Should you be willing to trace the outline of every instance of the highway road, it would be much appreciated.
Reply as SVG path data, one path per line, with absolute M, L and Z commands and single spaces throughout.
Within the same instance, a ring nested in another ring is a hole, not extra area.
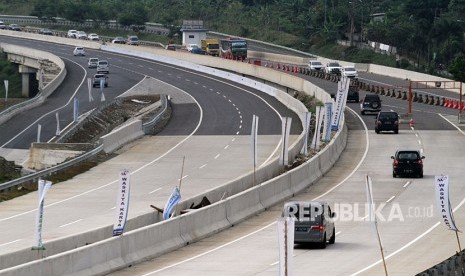
M 359 116 L 358 105 L 350 102 L 349 106 L 356 112 L 346 113 L 350 129 L 347 149 L 334 168 L 317 183 L 295 198 L 302 199 L 321 199 L 329 201 L 341 215 L 345 211 L 335 206 L 351 206 L 359 211 L 360 216 L 355 219 L 341 219 L 336 222 L 337 233 L 336 244 L 328 246 L 325 250 L 300 246 L 295 248 L 295 275 L 323 274 L 328 275 L 378 275 L 383 272 L 379 262 L 379 252 L 372 226 L 363 220 L 363 205 L 366 199 L 363 178 L 367 173 L 373 177 L 376 204 L 386 203 L 380 214 L 387 218 L 392 210 L 400 210 L 403 220 L 398 217 L 380 223 L 380 230 L 391 275 L 411 275 L 445 259 L 455 252 L 453 238 L 438 221 L 433 200 L 433 176 L 441 173 L 450 175 L 453 180 L 451 185 L 453 207 L 462 202 L 464 191 L 459 182 L 463 168 L 461 161 L 465 152 L 464 134 L 448 121 L 454 122 L 457 111 L 449 109 L 421 104 L 414 104 L 415 130 L 403 124 L 399 135 L 374 133 L 374 116 Z M 113 274 L 116 275 L 190 275 L 195 274 L 218 275 L 276 275 L 278 262 L 276 219 L 280 215 L 282 204 L 278 205 L 230 229 L 166 255 Z M 397 148 L 422 148 L 425 155 L 425 179 L 404 178 L 392 179 L 391 156 Z M 405 113 L 407 105 L 406 101 L 383 97 L 383 108 Z M 171 180 L 159 179 L 168 183 L 176 182 L 173 164 L 178 163 L 183 151 L 170 154 L 171 165 L 155 169 L 169 172 Z M 149 144 L 153 146 L 153 141 L 131 148 L 132 154 L 141 157 Z M 334 89 L 336 84 L 305 76 L 323 88 Z M 379 76 L 361 75 L 362 78 L 396 83 L 400 81 Z M 123 160 L 119 159 L 101 170 L 102 174 L 115 169 Z M 163 202 L 170 190 L 162 185 L 162 190 L 150 190 L 163 193 L 156 199 Z M 218 147 L 213 143 L 204 148 L 225 149 L 226 141 L 221 141 Z M 159 139 L 157 146 L 166 146 L 165 151 L 173 145 L 163 145 L 168 140 L 173 141 L 170 135 L 167 140 Z M 192 138 L 200 138 L 190 147 L 198 147 L 206 142 L 202 136 Z M 110 213 L 111 203 L 102 202 L 102 206 Z M 458 209 L 456 216 L 458 220 L 464 216 L 463 209 Z M 425 250 L 434 246 L 435 254 L 424 254 Z M 142 193 L 136 197 L 146 201 L 147 196 Z M 149 182 L 154 180 L 148 177 L 140 182 Z M 192 181 L 192 185 L 201 186 L 201 182 Z M 82 222 L 77 220 L 72 226 L 78 226 Z M 106 187 L 101 187 L 106 193 L 110 193 Z M 194 160 L 194 164 L 201 164 L 199 160 Z M 93 224 L 97 217 L 89 219 Z M 93 194 L 88 196 L 99 200 Z M 458 228 L 464 227 L 459 221 Z M 224 134 L 225 140 L 231 138 Z M 222 170 L 219 163 L 217 170 Z M 428 212 L 433 209 L 433 216 Z M 191 171 L 197 170 L 193 165 Z M 11 208 L 18 208 L 19 204 Z
M 464 125 L 457 125 L 457 111 L 441 107 L 414 103 L 413 113 L 415 125 L 412 130 L 408 124 L 403 124 L 398 135 L 388 133 L 374 134 L 374 115 L 361 116 L 357 102 L 347 104 L 353 111 L 346 113 L 349 130 L 348 145 L 338 162 L 320 181 L 291 200 L 327 200 L 340 217 L 336 222 L 337 242 L 323 250 L 313 246 L 294 246 L 294 275 L 384 275 L 379 248 L 373 225 L 365 220 L 365 206 L 366 198 L 364 177 L 368 174 L 373 178 L 375 203 L 381 208 L 379 227 L 386 257 L 389 275 L 414 275 L 447 258 L 458 250 L 455 235 L 439 223 L 434 196 L 434 175 L 445 174 L 451 176 L 451 199 L 459 229 L 465 227 L 461 221 L 465 215 L 463 208 L 465 189 L 461 182 L 465 152 L 465 138 Z M 276 220 L 281 214 L 283 202 L 227 230 L 168 254 L 111 274 L 116 275 L 190 275 L 194 274 L 211 275 L 278 275 L 278 244 Z M 423 179 L 409 178 L 392 178 L 391 157 L 396 150 L 403 148 L 421 149 L 425 157 L 425 175 Z M 408 102 L 383 96 L 383 110 L 393 110 L 406 114 Z M 363 78 L 392 84 L 404 81 L 387 77 L 361 74 Z M 311 77 L 303 76 L 325 89 L 336 89 L 335 84 Z
M 119 95 L 139 82 L 143 85 L 151 87 L 155 93 L 163 92 L 172 96 L 173 115 L 167 127 L 156 136 L 146 137 L 126 147 L 124 153 L 72 179 L 53 186 L 47 194 L 46 201 L 43 240 L 47 241 L 113 224 L 115 217 L 115 202 L 117 178 L 121 169 L 126 168 L 131 172 L 131 206 L 128 219 L 153 211 L 150 204 L 162 207 L 178 180 L 181 170 L 182 158 L 186 157 L 183 177 L 182 198 L 189 198 L 232 180 L 252 170 L 250 158 L 250 133 L 252 113 L 260 116 L 258 153 L 260 166 L 277 155 L 277 150 L 280 144 L 281 116 L 293 116 L 292 137 L 301 132 L 298 117 L 275 99 L 259 91 L 245 87 L 239 84 L 156 62 L 89 50 L 86 57 L 72 57 L 72 47 L 0 37 L 0 41 L 46 50 L 63 58 L 70 67 L 64 83 L 44 106 L 25 112 L 24 116 L 11 119 L 29 134 L 16 135 L 18 128 L 3 129 L 2 140 L 5 147 L 26 147 L 34 138 L 38 118 L 50 111 L 62 107 L 69 110 L 69 106 L 63 107 L 75 93 L 83 103 L 82 108 L 92 108 L 99 103 L 85 104 L 88 97 L 85 80 L 93 71 L 86 68 L 87 58 L 91 56 L 108 59 L 111 65 L 109 77 L 108 99 Z M 0 255 L 34 245 L 34 228 L 37 193 L 33 192 L 16 199 L 0 203 Z M 53 111 L 42 124 L 44 141 L 54 135 L 56 124 Z M 60 115 L 61 120 L 72 119 Z M 49 124 L 53 125 L 53 129 L 48 131 Z
M 327 200 L 340 217 L 336 220 L 336 243 L 323 250 L 313 246 L 294 246 L 294 275 L 384 275 L 380 252 L 372 222 L 365 221 L 366 214 L 365 207 L 366 198 L 364 177 L 368 174 L 372 177 L 375 203 L 380 210 L 379 224 L 389 275 L 414 275 L 447 258 L 458 250 L 454 234 L 438 223 L 439 219 L 434 200 L 434 175 L 447 174 L 451 178 L 451 203 L 456 209 L 455 216 L 459 229 L 463 228 L 465 212 L 463 207 L 465 190 L 462 182 L 463 160 L 465 153 L 465 132 L 457 130 L 438 130 L 406 129 L 398 135 L 388 134 L 377 135 L 371 130 L 365 131 L 360 119 L 355 113 L 346 112 L 349 129 L 348 145 L 333 169 L 318 182 L 291 200 Z M 283 202 L 266 211 L 220 233 L 163 256 L 111 274 L 116 275 L 190 275 L 194 274 L 211 275 L 278 275 L 278 244 L 276 220 L 281 214 Z M 408 148 L 423 149 L 425 157 L 425 175 L 423 179 L 409 178 L 392 178 L 391 161 L 390 157 L 397 148 Z M 453 116 L 447 116 L 447 120 L 453 120 Z M 459 233 L 462 244 L 464 240 Z

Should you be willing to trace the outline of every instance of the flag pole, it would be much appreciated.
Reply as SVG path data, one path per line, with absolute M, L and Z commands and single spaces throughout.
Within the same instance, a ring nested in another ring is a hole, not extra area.
M 367 174 L 366 176 L 367 195 L 367 199 L 369 206 L 370 210 L 369 211 L 369 220 L 373 220 L 376 231 L 377 236 L 379 245 L 385 273 L 386 276 L 388 276 L 388 274 L 387 267 L 382 244 L 380 234 L 378 229 L 378 225 L 377 221 L 376 214 L 373 214 L 374 209 L 373 198 L 372 193 L 373 195 L 371 179 Z
M 375 226 L 377 234 L 379 244 L 382 258 L 383 262 L 384 269 L 385 271 L 385 275 L 388 276 L 388 274 L 385 258 L 383 250 L 383 248 L 381 240 L 379 231 L 377 226 L 377 222 L 375 218 Z
M 179 191 L 181 191 L 181 186 L 183 177 L 183 173 L 185 158 L 185 156 L 183 156 L 182 166 L 181 171 L 181 173 L 179 181 Z
M 183 176 L 184 164 L 185 160 L 185 156 L 183 156 L 183 158 L 181 170 L 181 174 L 179 180 L 179 193 L 181 193 L 181 188 Z M 177 216 L 179 215 L 178 204 L 176 204 L 174 215 Z

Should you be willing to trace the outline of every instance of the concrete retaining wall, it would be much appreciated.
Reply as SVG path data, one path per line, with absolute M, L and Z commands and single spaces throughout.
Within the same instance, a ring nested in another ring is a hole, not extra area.
M 104 152 L 107 153 L 113 152 L 113 151 L 127 143 L 141 137 L 145 135 L 145 134 L 142 128 L 142 120 L 136 119 L 123 125 L 118 128 L 113 130 L 108 134 L 100 138 L 100 143 L 104 145 Z
M 0 124 L 5 122 L 14 116 L 19 113 L 40 105 L 48 96 L 54 92 L 63 81 L 66 75 L 66 69 L 63 60 L 57 56 L 47 52 L 42 51 L 24 47 L 4 43 L 0 43 L 0 50 L 4 52 L 28 57 L 39 60 L 43 60 L 47 59 L 56 64 L 60 69 L 60 71 L 57 76 L 44 87 L 36 97 L 27 101 L 12 107 L 0 113 Z M 1 34 L 4 30 L 0 30 Z M 15 33 L 14 31 L 9 31 Z

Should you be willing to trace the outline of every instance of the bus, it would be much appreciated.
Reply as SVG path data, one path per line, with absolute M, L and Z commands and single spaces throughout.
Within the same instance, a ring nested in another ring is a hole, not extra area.
M 236 38 L 228 38 L 226 39 L 221 39 L 220 43 L 221 47 L 220 55 L 224 58 L 229 59 L 239 60 L 243 60 L 247 58 L 247 41 L 242 39 Z

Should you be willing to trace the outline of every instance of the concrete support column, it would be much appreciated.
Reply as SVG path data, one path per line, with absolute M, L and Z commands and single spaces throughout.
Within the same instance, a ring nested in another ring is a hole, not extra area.
M 19 67 L 19 73 L 23 74 L 22 75 L 22 96 L 25 97 L 30 97 L 30 74 L 36 73 L 37 71 L 37 69 L 23 65 L 20 64 Z

